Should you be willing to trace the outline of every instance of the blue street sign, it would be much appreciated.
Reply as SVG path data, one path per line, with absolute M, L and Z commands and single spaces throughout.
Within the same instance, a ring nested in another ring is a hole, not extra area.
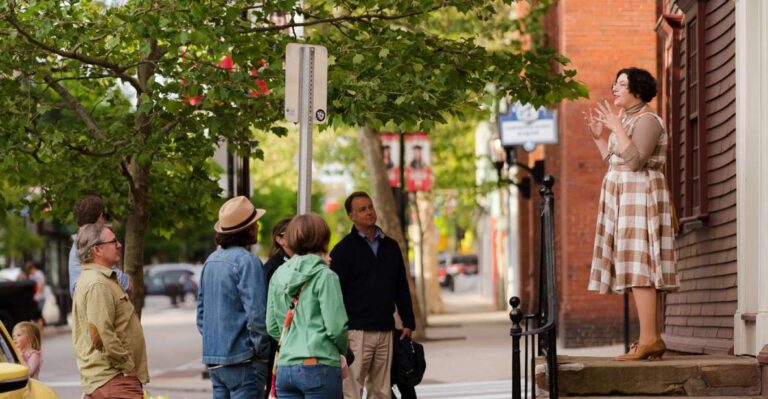
M 523 145 L 526 150 L 530 151 L 538 144 L 553 144 L 558 142 L 557 125 L 557 111 L 541 107 L 537 109 L 529 104 L 522 105 L 518 102 L 510 106 L 507 114 L 499 115 L 498 120 L 498 126 L 501 141 L 503 146 Z

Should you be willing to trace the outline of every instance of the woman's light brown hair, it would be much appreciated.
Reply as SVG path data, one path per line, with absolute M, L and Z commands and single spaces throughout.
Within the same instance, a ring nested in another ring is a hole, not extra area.
M 328 244 L 330 240 L 330 231 L 329 227 L 322 217 L 313 213 L 295 216 L 286 229 L 286 238 L 288 246 L 298 255 L 304 255 L 310 253 L 327 253 Z

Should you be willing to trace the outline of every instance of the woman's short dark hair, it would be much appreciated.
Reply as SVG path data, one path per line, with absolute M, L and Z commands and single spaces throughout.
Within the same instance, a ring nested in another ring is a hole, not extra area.
M 298 255 L 304 255 L 310 253 L 327 253 L 328 244 L 330 240 L 330 228 L 321 216 L 312 213 L 295 216 L 286 229 L 286 237 L 288 246 Z
M 643 102 L 649 102 L 657 95 L 657 81 L 651 74 L 651 73 L 643 69 L 635 67 L 620 69 L 616 75 L 616 81 L 621 74 L 626 74 L 628 79 L 628 89 L 630 93 L 635 95 L 640 98 Z
M 105 213 L 105 208 L 100 196 L 89 194 L 78 199 L 74 206 L 74 215 L 77 226 L 83 226 L 83 225 L 96 223 L 101 215 Z
M 272 230 L 272 246 L 269 253 L 270 258 L 284 251 L 282 249 L 280 245 L 277 241 L 277 237 L 281 235 L 285 235 L 286 229 L 292 218 L 284 218 L 275 223 Z
M 215 243 L 225 249 L 232 247 L 249 247 L 257 242 L 257 237 L 253 228 L 247 228 L 247 229 L 231 234 L 216 233 L 215 238 Z

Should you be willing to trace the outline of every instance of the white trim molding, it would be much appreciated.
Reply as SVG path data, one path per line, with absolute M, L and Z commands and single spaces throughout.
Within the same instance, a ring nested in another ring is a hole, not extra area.
M 734 320 L 734 353 L 738 355 L 757 355 L 768 343 L 768 266 L 768 187 L 768 133 L 768 3 L 763 0 L 736 0 L 736 140 L 737 206 L 737 247 L 738 305 Z

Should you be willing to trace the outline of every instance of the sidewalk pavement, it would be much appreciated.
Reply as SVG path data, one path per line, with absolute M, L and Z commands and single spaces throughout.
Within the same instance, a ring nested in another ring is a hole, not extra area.
M 420 387 L 427 389 L 433 384 L 447 384 L 454 386 L 475 382 L 491 382 L 510 381 L 512 372 L 511 361 L 512 352 L 509 331 L 511 324 L 507 311 L 496 311 L 489 300 L 475 294 L 459 294 L 444 292 L 445 314 L 428 316 L 427 339 L 419 341 L 424 345 L 427 367 L 423 380 Z M 209 393 L 211 389 L 210 381 L 202 378 L 203 366 L 199 365 L 152 376 L 152 381 L 146 388 L 153 394 L 162 393 L 171 395 L 174 399 L 184 392 L 188 395 L 198 393 Z M 618 345 L 607 347 L 570 349 L 558 348 L 558 354 L 580 356 L 611 356 L 622 353 L 623 346 Z

